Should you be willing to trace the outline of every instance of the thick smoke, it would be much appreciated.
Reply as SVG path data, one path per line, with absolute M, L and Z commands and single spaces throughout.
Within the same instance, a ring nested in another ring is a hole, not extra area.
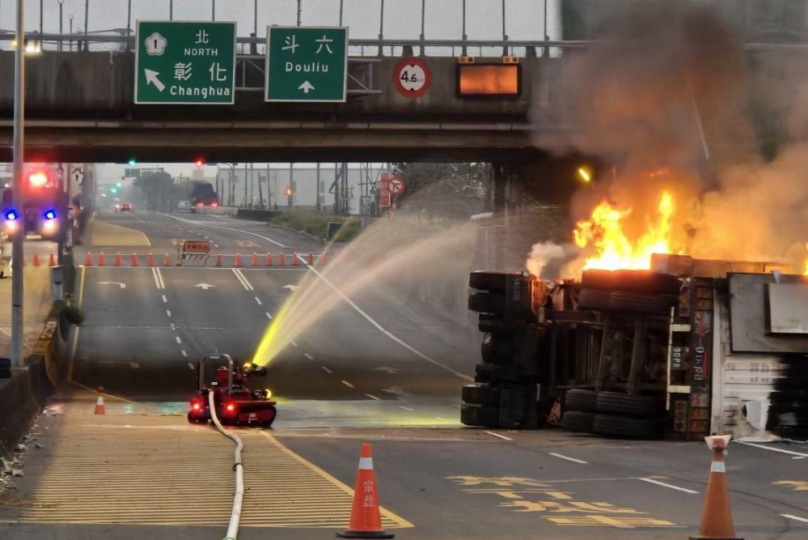
M 674 193 L 676 204 L 672 235 L 674 250 L 698 257 L 743 260 L 786 260 L 801 264 L 806 255 L 805 244 L 808 239 L 808 145 L 793 143 L 767 162 L 761 155 L 762 140 L 787 135 L 799 137 L 808 133 L 808 85 L 805 80 L 808 54 L 784 56 L 782 52 L 745 52 L 739 35 L 717 13 L 685 2 L 631 3 L 630 9 L 601 18 L 601 44 L 564 56 L 561 96 L 567 96 L 569 101 L 556 107 L 555 121 L 578 128 L 558 151 L 573 149 L 601 157 L 616 166 L 616 173 L 578 191 L 571 204 L 572 219 L 587 218 L 596 204 L 605 199 L 622 208 L 633 208 L 624 229 L 630 238 L 639 236 L 655 213 L 663 188 Z M 569 259 L 571 247 L 535 246 L 527 265 L 554 277 L 574 277 L 587 253 L 569 264 L 545 266 L 550 259 Z M 771 118 L 789 118 L 783 129 Z M 535 135 L 538 146 L 548 147 L 541 134 Z

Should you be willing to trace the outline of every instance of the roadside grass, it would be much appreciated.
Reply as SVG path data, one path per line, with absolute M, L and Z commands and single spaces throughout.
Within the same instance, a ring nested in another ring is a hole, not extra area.
M 328 240 L 327 235 L 329 222 L 337 222 L 343 224 L 333 240 L 337 242 L 349 242 L 361 233 L 361 219 L 356 216 L 343 216 L 312 211 L 293 211 L 289 213 L 282 213 L 273 217 L 269 220 L 270 224 L 286 227 L 297 231 L 310 234 L 324 241 Z

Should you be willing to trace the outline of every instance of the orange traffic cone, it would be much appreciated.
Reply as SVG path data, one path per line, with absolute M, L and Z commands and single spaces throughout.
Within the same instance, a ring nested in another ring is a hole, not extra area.
M 154 259 L 152 253 L 149 253 L 147 259 L 147 265 L 151 267 L 155 266 L 154 265 Z
M 257 267 L 258 265 L 258 258 L 257 253 L 254 252 L 252 256 L 252 260 L 251 262 L 253 267 Z
M 373 467 L 371 447 L 366 443 L 362 445 L 358 469 L 351 515 L 348 529 L 342 533 L 336 535 L 343 538 L 362 538 L 385 539 L 394 538 L 393 534 L 385 532 L 382 527 L 379 507 L 375 474 Z
M 285 266 L 285 256 L 283 252 L 282 251 L 279 255 L 279 265 L 281 266 Z
M 114 263 L 115 266 L 121 266 L 122 264 L 122 258 L 120 253 L 119 251 L 116 255 Z
M 308 255 L 308 261 L 307 261 L 310 266 L 314 264 L 313 255 L 311 252 Z
M 293 253 L 292 260 L 292 265 L 296 266 L 299 264 L 298 257 L 298 256 L 295 250 Z
M 85 266 L 92 266 L 92 257 L 90 252 L 87 252 L 85 263 Z
M 55 256 L 52 252 L 49 257 L 49 266 L 51 267 L 56 266 Z
M 170 257 L 168 253 L 165 254 L 164 262 L 164 266 L 171 266 L 171 264 Z
M 241 266 L 241 258 L 239 253 L 236 253 L 235 258 L 234 266 L 239 267 Z
M 104 266 L 105 264 L 105 257 L 103 252 L 102 252 L 99 254 L 98 263 L 99 266 Z
M 97 389 L 99 393 L 96 403 L 94 415 L 105 415 L 105 407 L 103 397 L 104 388 L 100 386 Z
M 221 267 L 222 265 L 222 257 L 220 253 L 217 253 L 216 257 L 215 266 L 217 267 Z
M 321 256 L 319 261 L 321 265 L 326 265 L 327 263 L 327 253 L 328 252 L 324 251 Z
M 699 534 L 690 540 L 707 540 L 711 539 L 732 540 L 739 540 L 735 535 L 734 530 L 730 498 L 726 478 L 726 471 L 724 458 L 728 444 L 731 439 L 731 435 L 705 437 L 708 446 L 714 453 L 709 476 Z
M 271 253 L 267 252 L 265 261 L 265 265 L 268 266 L 272 266 L 272 258 Z
M 33 262 L 33 266 L 37 267 L 40 266 L 40 261 L 39 257 L 37 253 L 34 253 Z
M 136 253 L 132 253 L 131 262 L 131 266 L 138 266 L 138 262 Z

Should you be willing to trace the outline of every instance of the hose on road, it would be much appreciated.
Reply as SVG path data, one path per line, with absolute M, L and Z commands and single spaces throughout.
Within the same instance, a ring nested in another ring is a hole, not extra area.
M 226 536 L 223 540 L 236 540 L 238 533 L 244 493 L 243 468 L 241 454 L 243 447 L 243 442 L 238 436 L 224 429 L 218 418 L 215 405 L 214 392 L 208 392 L 210 410 L 212 419 L 218 431 L 236 443 L 234 469 L 236 477 L 236 489 L 231 516 Z

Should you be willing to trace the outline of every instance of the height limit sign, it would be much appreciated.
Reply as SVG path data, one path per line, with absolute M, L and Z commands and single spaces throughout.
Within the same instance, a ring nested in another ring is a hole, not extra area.
M 418 98 L 424 96 L 428 91 L 431 85 L 431 71 L 427 63 L 421 59 L 417 58 L 407 58 L 400 61 L 396 66 L 393 72 L 393 81 L 396 88 L 400 94 L 408 98 Z

